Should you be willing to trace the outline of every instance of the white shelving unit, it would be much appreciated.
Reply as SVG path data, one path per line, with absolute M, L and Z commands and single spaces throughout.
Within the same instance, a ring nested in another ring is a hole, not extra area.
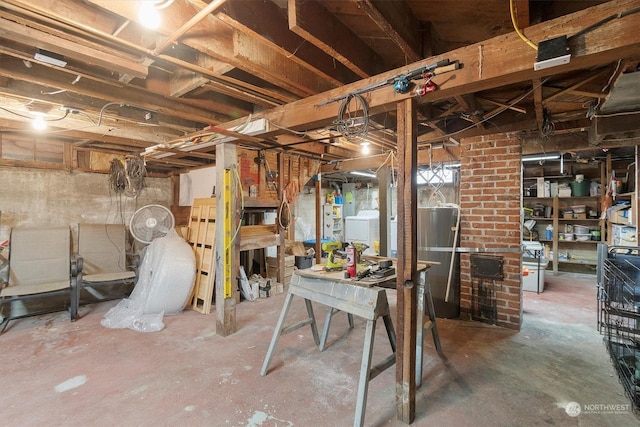
M 343 231 L 343 205 L 337 204 L 323 204 L 323 228 L 322 239 L 330 239 L 338 241 L 342 241 Z

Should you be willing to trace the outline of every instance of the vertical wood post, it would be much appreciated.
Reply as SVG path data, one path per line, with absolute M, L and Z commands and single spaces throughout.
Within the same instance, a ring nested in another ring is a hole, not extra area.
M 397 320 L 396 387 L 397 418 L 408 424 L 415 419 L 415 394 L 416 388 L 415 377 L 417 317 L 417 271 L 416 267 L 417 255 L 417 192 L 416 183 L 417 161 L 417 133 L 415 103 L 412 98 L 397 103 L 397 122 L 399 164 L 398 189 L 398 239 L 397 284 Z
M 216 335 L 227 336 L 235 333 L 237 329 L 235 308 L 237 295 L 237 278 L 239 266 L 239 232 L 231 246 L 231 263 L 232 297 L 225 299 L 223 281 L 223 256 L 225 249 L 224 227 L 219 225 L 216 229 L 216 260 L 218 273 L 215 279 Z M 232 236 L 235 232 L 235 228 L 239 225 L 239 199 L 237 177 L 232 171 L 230 194 L 229 200 L 225 198 L 224 184 L 224 170 L 237 168 L 237 150 L 235 144 L 219 144 L 216 148 L 216 216 L 219 220 L 219 224 L 223 223 L 225 203 L 230 203 L 232 215 Z

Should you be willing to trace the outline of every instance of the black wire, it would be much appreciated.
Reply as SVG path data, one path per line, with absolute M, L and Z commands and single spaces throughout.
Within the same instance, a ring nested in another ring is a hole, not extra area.
M 4 107 L 0 106 L 0 109 L 12 114 L 16 115 L 16 116 L 28 119 L 33 119 L 36 118 L 32 115 L 28 115 L 19 113 L 11 110 Z M 69 111 L 67 108 L 64 115 L 60 117 L 54 118 L 43 118 L 43 120 L 49 122 L 58 121 L 62 120 L 67 117 L 69 113 Z
M 349 94 L 340 105 L 336 121 L 335 122 L 338 128 L 338 131 L 344 135 L 348 139 L 359 136 L 363 136 L 368 132 L 369 118 L 368 103 L 360 94 Z M 357 100 L 355 104 L 360 103 L 360 107 L 362 111 L 362 123 L 357 125 L 354 122 L 356 118 L 351 118 L 348 107 L 353 99 Z
M 119 159 L 113 159 L 110 166 L 109 179 L 110 188 L 117 194 L 123 193 L 126 188 L 126 174 L 124 166 Z

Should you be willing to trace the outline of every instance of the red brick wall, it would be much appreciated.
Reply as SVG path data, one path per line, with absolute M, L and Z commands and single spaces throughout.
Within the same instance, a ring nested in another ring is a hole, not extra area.
M 495 282 L 497 314 L 496 325 L 520 330 L 522 319 L 521 261 L 520 247 L 521 243 L 521 143 L 515 134 L 501 134 L 482 137 L 469 138 L 461 140 L 461 167 L 460 200 L 461 216 L 460 243 L 461 247 L 505 249 L 515 250 L 517 252 L 487 252 L 487 255 L 500 256 L 504 258 L 504 281 Z M 470 254 L 464 252 L 461 257 L 461 311 L 466 318 L 473 314 L 472 281 L 470 269 Z

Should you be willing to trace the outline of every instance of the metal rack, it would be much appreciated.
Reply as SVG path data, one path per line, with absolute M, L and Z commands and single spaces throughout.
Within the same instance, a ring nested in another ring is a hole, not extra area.
M 495 324 L 497 320 L 497 315 L 496 294 L 497 288 L 502 285 L 496 283 L 496 281 L 504 281 L 504 275 L 503 269 L 504 263 L 504 258 L 500 256 L 481 254 L 471 254 L 471 263 L 472 291 L 472 319 L 491 324 Z
M 625 394 L 631 400 L 635 413 L 640 412 L 640 247 L 611 247 L 607 249 L 607 245 L 601 244 L 598 249 L 600 262 L 598 276 L 598 328 L 604 336 L 604 341 L 619 379 L 625 390 Z

